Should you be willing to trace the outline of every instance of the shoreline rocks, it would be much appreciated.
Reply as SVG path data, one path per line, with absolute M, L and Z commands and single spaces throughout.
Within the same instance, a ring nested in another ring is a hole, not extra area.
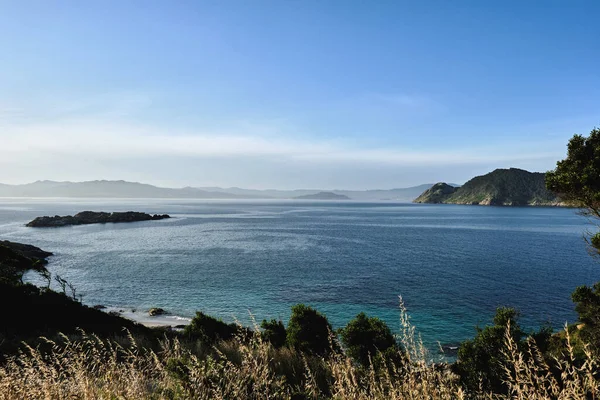
M 17 285 L 23 282 L 23 277 L 26 272 L 30 270 L 36 271 L 49 281 L 50 275 L 45 266 L 48 262 L 46 258 L 53 254 L 43 250 L 34 246 L 18 243 L 6 241 L 0 241 L 0 283 L 12 285 Z
M 26 258 L 30 259 L 33 262 L 38 261 L 45 265 L 48 263 L 47 258 L 53 255 L 53 253 L 41 249 L 35 246 L 31 245 L 14 242 L 11 242 L 7 240 L 0 240 L 0 246 L 4 246 Z
M 59 227 L 75 225 L 83 225 L 101 223 L 120 223 L 158 220 L 170 218 L 168 214 L 161 215 L 157 214 L 153 215 L 145 213 L 129 211 L 125 212 L 112 212 L 114 213 L 102 212 L 84 211 L 72 216 L 48 216 L 38 217 L 26 224 L 27 227 Z
M 152 316 L 156 316 L 165 315 L 166 313 L 167 312 L 163 309 L 161 308 L 151 308 L 148 312 L 149 315 Z

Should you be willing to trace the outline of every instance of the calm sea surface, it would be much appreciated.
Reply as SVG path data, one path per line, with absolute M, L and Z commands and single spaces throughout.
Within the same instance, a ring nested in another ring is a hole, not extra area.
M 54 253 L 48 268 L 71 282 L 83 296 L 84 303 L 142 310 L 160 306 L 178 315 L 190 318 L 197 309 L 230 321 L 234 318 L 247 323 L 249 309 L 259 321 L 265 318 L 288 319 L 291 304 L 308 303 L 326 314 L 336 328 L 344 325 L 361 310 L 384 319 L 398 331 L 398 295 L 402 295 L 416 327 L 427 343 L 451 344 L 473 336 L 475 324 L 486 325 L 500 304 L 520 308 L 524 327 L 534 328 L 548 321 L 557 327 L 576 318 L 569 296 L 576 286 L 600 281 L 600 264 L 588 255 L 582 235 L 591 226 L 573 210 L 553 208 L 506 208 L 470 206 L 337 202 L 141 200 L 42 200 L 0 199 L 0 238 L 32 244 Z M 48 229 L 25 228 L 24 224 L 38 215 L 72 214 L 83 210 L 106 211 L 140 211 L 172 214 L 171 220 L 121 224 L 94 225 Z

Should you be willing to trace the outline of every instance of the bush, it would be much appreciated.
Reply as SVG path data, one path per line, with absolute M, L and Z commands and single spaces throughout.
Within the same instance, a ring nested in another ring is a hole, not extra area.
M 272 319 L 271 321 L 263 320 L 261 324 L 261 328 L 263 329 L 262 336 L 264 340 L 270 343 L 274 348 L 279 348 L 285 345 L 287 333 L 285 328 L 282 322 Z
M 477 387 L 473 390 L 465 391 L 447 365 L 432 363 L 420 340 L 414 337 L 414 331 L 401 304 L 401 319 L 404 327 L 400 341 L 405 345 L 405 360 L 399 368 L 390 368 L 382 373 L 375 373 L 358 365 L 344 354 L 326 358 L 308 356 L 289 347 L 275 349 L 269 344 L 252 337 L 241 341 L 239 336 L 230 341 L 217 344 L 211 353 L 199 354 L 191 343 L 165 338 L 157 352 L 130 335 L 124 340 L 101 340 L 95 335 L 83 334 L 75 339 L 62 335 L 53 341 L 43 338 L 43 346 L 23 345 L 22 351 L 0 362 L 0 400 L 69 399 L 235 399 L 330 399 L 385 400 L 428 399 L 443 400 L 466 399 L 593 399 L 600 391 L 597 358 L 587 351 L 583 364 L 575 364 L 569 351 L 558 354 L 556 361 L 560 367 L 560 373 L 554 375 L 543 358 L 529 356 L 536 353 L 536 349 L 514 342 L 512 328 L 505 332 L 502 350 L 504 378 L 508 394 L 495 394 Z M 515 318 L 514 310 L 507 309 L 494 322 L 500 324 Z M 570 331 L 564 331 L 567 348 L 570 348 Z M 381 355 L 383 363 L 394 362 L 385 358 L 390 349 Z
M 474 339 L 463 342 L 460 346 L 458 352 L 458 359 L 455 365 L 455 372 L 460 376 L 461 382 L 466 388 L 472 391 L 479 391 L 481 386 L 486 391 L 491 391 L 495 393 L 506 393 L 508 387 L 504 384 L 505 374 L 503 366 L 506 362 L 503 352 L 505 345 L 505 336 L 507 327 L 510 323 L 510 336 L 515 343 L 520 344 L 524 334 L 517 322 L 519 314 L 514 308 L 499 307 L 493 320 L 494 325 L 483 328 L 476 327 L 477 331 Z
M 205 314 L 202 312 L 198 311 L 190 323 L 190 324 L 185 327 L 184 332 L 185 335 L 191 338 L 200 339 L 208 343 L 214 343 L 220 340 L 231 340 L 240 330 L 236 324 L 227 324 L 221 320 Z
M 572 294 L 572 298 L 576 305 L 576 311 L 579 315 L 579 319 L 583 324 L 580 329 L 579 334 L 584 341 L 590 344 L 593 350 L 598 353 L 600 349 L 600 282 L 597 282 L 593 287 L 583 286 L 579 286 Z
M 343 328 L 339 330 L 342 342 L 346 349 L 346 353 L 356 361 L 365 366 L 369 365 L 369 357 L 373 357 L 379 352 L 383 353 L 390 349 L 397 349 L 397 344 L 389 327 L 381 319 L 374 317 L 369 317 L 363 312 L 361 312 Z
M 300 351 L 315 354 L 321 356 L 328 356 L 332 351 L 337 349 L 336 344 L 330 342 L 330 335 L 332 331 L 332 327 L 325 316 L 314 309 L 303 304 L 298 304 L 292 307 L 292 313 L 288 324 L 287 333 L 287 343 L 292 347 Z

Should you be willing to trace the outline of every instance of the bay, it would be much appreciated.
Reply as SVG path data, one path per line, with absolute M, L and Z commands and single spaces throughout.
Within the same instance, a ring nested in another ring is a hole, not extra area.
M 74 284 L 86 304 L 144 311 L 157 306 L 183 317 L 192 317 L 197 309 L 221 318 L 251 324 L 249 312 L 257 319 L 288 319 L 291 304 L 306 303 L 325 313 L 335 328 L 343 326 L 360 311 L 385 319 L 396 333 L 399 329 L 398 296 L 402 296 L 413 322 L 427 344 L 453 344 L 474 336 L 474 326 L 489 323 L 497 306 L 514 306 L 521 311 L 523 325 L 530 330 L 548 322 L 557 328 L 577 318 L 569 296 L 576 286 L 600 281 L 600 265 L 587 253 L 583 233 L 593 227 L 573 209 L 555 208 L 469 206 L 275 200 L 253 201 L 124 199 L 0 199 L 0 238 L 35 245 L 54 253 L 48 268 Z M 123 224 L 106 224 L 46 229 L 26 228 L 24 224 L 37 216 L 72 214 L 82 211 L 139 211 L 172 215 L 173 219 Z

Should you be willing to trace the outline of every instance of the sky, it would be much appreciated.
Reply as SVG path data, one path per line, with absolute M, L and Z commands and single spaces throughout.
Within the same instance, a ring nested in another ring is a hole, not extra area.
M 519 167 L 532 171 L 549 171 L 566 155 L 566 144 L 573 134 L 587 134 L 600 123 L 600 2 L 595 0 L 411 1 L 318 0 L 120 1 L 106 0 L 0 1 L 0 182 L 14 184 L 43 180 L 72 181 L 122 179 L 172 187 L 207 186 L 258 188 L 387 189 L 441 181 L 459 183 L 497 168 Z

